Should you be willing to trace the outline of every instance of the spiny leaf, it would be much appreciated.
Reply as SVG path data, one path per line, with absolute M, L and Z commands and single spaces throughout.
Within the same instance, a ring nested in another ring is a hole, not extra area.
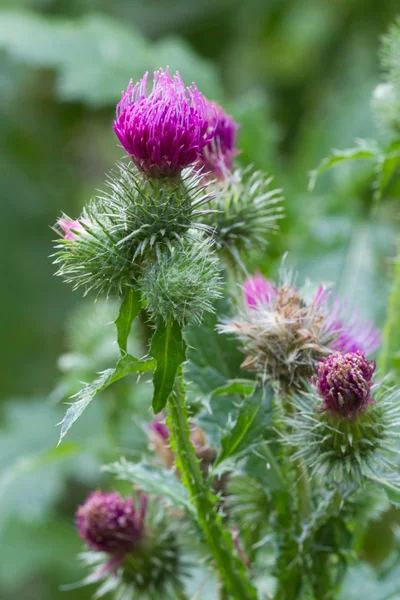
M 170 501 L 172 505 L 177 507 L 182 508 L 192 516 L 196 516 L 194 508 L 190 502 L 187 490 L 177 478 L 172 471 L 156 468 L 145 462 L 135 463 L 129 462 L 122 458 L 120 461 L 104 467 L 104 470 L 115 475 L 120 479 L 128 481 L 137 484 L 143 492 L 155 494 Z
M 182 336 L 182 330 L 179 324 L 175 321 L 169 321 L 168 323 L 162 322 L 158 325 L 151 341 L 150 353 L 156 359 L 157 363 L 153 378 L 154 390 L 153 402 L 152 402 L 154 413 L 158 413 L 164 408 L 168 398 L 173 388 L 176 374 L 179 367 L 186 359 L 186 346 Z
M 81 415 L 96 395 L 107 388 L 116 381 L 134 372 L 146 372 L 154 369 L 156 363 L 153 359 L 141 360 L 127 354 L 119 360 L 115 368 L 104 371 L 100 375 L 95 381 L 90 384 L 86 384 L 82 390 L 74 396 L 78 399 L 69 407 L 61 424 L 61 428 L 59 444 L 67 433 L 70 428 Z
M 331 155 L 322 160 L 322 161 L 318 167 L 310 172 L 309 191 L 313 191 L 318 177 L 338 164 L 350 161 L 364 159 L 376 159 L 378 155 L 378 148 L 374 143 L 363 140 L 357 140 L 357 145 L 356 147 L 344 150 L 333 150 Z
M 388 498 L 389 502 L 398 508 L 400 508 L 400 480 L 394 482 L 385 478 L 373 477 L 372 480 L 374 481 L 385 491 Z
M 131 327 L 133 321 L 140 312 L 142 308 L 140 294 L 132 288 L 129 288 L 121 305 L 119 313 L 115 323 L 117 330 L 117 335 L 118 343 L 122 356 L 127 352 L 127 342 Z
M 245 451 L 250 451 L 254 444 L 259 442 L 263 432 L 270 422 L 269 414 L 271 416 L 273 393 L 270 386 L 265 387 L 257 386 L 250 398 L 245 398 L 242 403 L 239 409 L 234 427 L 228 434 L 223 437 L 221 442 L 222 448 L 220 455 L 216 462 L 216 466 L 226 459 L 235 456 L 237 457 Z

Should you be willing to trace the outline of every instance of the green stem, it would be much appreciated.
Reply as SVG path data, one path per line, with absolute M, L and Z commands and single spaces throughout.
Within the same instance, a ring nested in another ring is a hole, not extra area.
M 400 261 L 399 253 L 399 249 L 394 268 L 392 287 L 388 302 L 387 314 L 386 321 L 383 332 L 383 336 L 382 347 L 378 362 L 379 369 L 382 376 L 388 374 L 393 367 L 394 359 L 398 352 L 398 339 L 400 331 Z M 400 247 L 400 237 L 397 245 Z
M 217 500 L 213 492 L 206 484 L 202 475 L 195 451 L 190 439 L 190 434 L 183 382 L 182 369 L 180 367 L 175 384 L 175 388 L 168 400 L 168 423 L 171 433 L 171 446 L 176 455 L 177 465 L 182 477 L 182 481 L 188 490 L 197 512 L 198 521 L 216 564 L 224 587 L 234 600 L 256 600 L 257 596 L 256 590 L 250 582 L 245 566 L 236 553 L 233 543 L 231 534 L 224 528 L 221 518 L 217 512 Z

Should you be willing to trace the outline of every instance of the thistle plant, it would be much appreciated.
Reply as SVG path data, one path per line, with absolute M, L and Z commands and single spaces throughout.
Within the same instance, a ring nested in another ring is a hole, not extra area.
M 112 297 L 120 308 L 115 320 L 119 357 L 115 365 L 101 373 L 74 396 L 61 425 L 60 442 L 98 393 L 134 373 L 148 383 L 152 372 L 152 412 L 139 426 L 145 430 L 150 452 L 138 461 L 119 458 L 104 468 L 136 495 L 124 497 L 117 492 L 93 492 L 76 512 L 78 534 L 91 550 L 82 559 L 93 570 L 83 583 L 97 583 L 96 599 L 108 593 L 117 600 L 201 597 L 202 592 L 189 588 L 196 568 L 215 582 L 215 596 L 223 600 L 334 600 L 367 522 L 381 512 L 383 494 L 391 501 L 400 495 L 396 441 L 400 424 L 397 390 L 382 382 L 372 356 L 382 343 L 379 330 L 326 285 L 300 287 L 292 272 L 283 268 L 277 283 L 257 273 L 243 279 L 248 255 L 268 251 L 269 233 L 278 231 L 278 220 L 282 215 L 282 191 L 274 188 L 272 176 L 247 168 L 236 168 L 238 124 L 220 105 L 204 97 L 194 84 L 187 88 L 179 76 L 162 69 L 154 74 L 153 89 L 147 90 L 147 74 L 137 83 L 130 82 L 117 108 L 114 130 L 127 155 L 107 177 L 105 189 L 87 203 L 78 219 L 63 215 L 54 226 L 59 235 L 54 256 L 58 275 L 78 289 Z M 135 357 L 128 339 L 135 318 L 145 339 Z

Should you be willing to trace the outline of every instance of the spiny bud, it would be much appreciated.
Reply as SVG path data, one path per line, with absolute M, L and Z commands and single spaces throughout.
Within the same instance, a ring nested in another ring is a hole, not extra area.
M 216 183 L 209 183 L 210 190 L 215 190 L 215 198 L 210 201 L 209 208 L 214 210 L 202 221 L 209 225 L 213 231 L 213 236 L 222 252 L 227 253 L 237 261 L 237 252 L 245 254 L 255 249 L 264 250 L 268 244 L 267 236 L 278 230 L 277 221 L 283 217 L 282 196 L 282 190 L 271 187 L 273 178 L 260 172 L 253 172 L 249 169 L 234 171 L 230 176 Z
M 207 230 L 208 226 L 197 222 L 204 214 L 203 205 L 210 201 L 210 194 L 201 183 L 201 174 L 190 171 L 178 180 L 148 180 L 132 166 L 120 163 L 117 171 L 109 174 L 107 190 L 93 199 L 83 212 L 83 217 L 78 221 L 60 220 L 59 224 L 68 234 L 56 245 L 55 263 L 60 265 L 57 273 L 76 288 L 82 286 L 88 291 L 94 289 L 107 293 L 114 291 L 122 292 L 124 287 L 133 285 L 144 260 L 150 258 L 162 249 L 170 249 L 175 245 L 182 244 L 189 234 L 189 230 Z
M 117 117 L 114 123 L 114 130 L 121 143 L 139 170 L 154 178 L 179 176 L 182 170 L 195 162 L 199 153 L 213 138 L 216 125 L 211 123 L 213 116 L 204 98 L 194 84 L 186 89 L 178 72 L 171 78 L 167 67 L 166 71 L 161 70 L 154 72 L 153 90 L 147 95 L 147 83 L 148 73 L 134 86 L 132 80 L 117 107 Z
M 148 310 L 154 319 L 160 318 L 167 322 L 172 319 L 177 321 L 183 325 L 192 322 L 200 322 L 204 312 L 214 312 L 213 302 L 221 296 L 221 281 L 219 261 L 208 241 L 202 242 L 196 242 L 179 247 L 175 247 L 172 252 L 165 252 L 159 255 L 158 259 L 143 270 L 142 276 L 138 283 Z
M 139 495 L 139 510 L 135 509 L 132 498 L 124 499 L 117 493 L 94 492 L 77 511 L 77 526 L 80 535 L 94 551 L 87 554 L 82 554 L 82 559 L 95 570 L 84 581 L 88 583 L 102 582 L 96 593 L 96 598 L 100 598 L 111 591 L 116 593 L 114 597 L 135 598 L 145 594 L 151 597 L 168 597 L 173 590 L 182 590 L 181 578 L 184 574 L 180 549 L 175 535 L 168 525 L 158 505 L 148 507 L 146 495 Z
M 350 352 L 346 353 L 336 352 L 320 362 L 317 367 L 317 374 L 312 381 L 315 388 L 323 400 L 322 409 L 347 418 L 355 416 L 361 410 L 365 409 L 367 405 L 373 401 L 371 397 L 372 378 L 375 370 L 375 361 L 369 361 L 359 352 Z
M 144 530 L 144 522 L 147 505 L 147 496 L 140 495 L 140 505 L 138 511 L 135 507 L 132 498 L 123 499 L 118 493 L 105 493 L 98 491 L 91 494 L 82 506 L 78 508 L 76 515 L 76 523 L 80 537 L 93 549 L 111 554 L 123 554 L 129 551 L 142 539 Z

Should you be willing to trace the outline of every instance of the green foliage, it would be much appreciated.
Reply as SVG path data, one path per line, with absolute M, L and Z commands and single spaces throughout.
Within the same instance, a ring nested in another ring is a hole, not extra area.
M 399 257 L 396 257 L 393 272 L 393 282 L 388 304 L 387 316 L 383 334 L 383 338 L 382 347 L 379 359 L 379 367 L 382 375 L 391 374 L 397 382 L 399 380 L 400 358 L 399 346 L 400 332 L 400 262 Z
M 120 308 L 118 316 L 115 322 L 117 330 L 117 339 L 121 354 L 124 355 L 127 351 L 127 344 L 132 322 L 140 312 L 142 307 L 140 296 L 135 290 L 131 288 L 126 293 Z
M 396 86 L 396 91 L 400 91 L 400 21 L 398 18 L 397 22 L 391 25 L 387 34 L 382 38 L 381 59 L 382 66 L 385 72 L 387 79 Z
M 134 463 L 121 459 L 120 461 L 105 467 L 106 471 L 111 473 L 120 479 L 131 482 L 144 492 L 151 494 L 155 494 L 175 507 L 182 509 L 190 516 L 194 517 L 194 509 L 190 502 L 186 488 L 181 484 L 174 473 L 165 469 L 161 470 L 143 461 L 139 463 Z
M 156 366 L 153 377 L 154 393 L 152 404 L 154 413 L 159 413 L 165 406 L 169 396 L 172 391 L 177 373 L 179 368 L 186 358 L 186 345 L 182 337 L 182 329 L 177 321 L 159 322 L 152 338 L 150 351 L 156 362 Z
M 139 360 L 127 354 L 119 360 L 114 368 L 104 371 L 93 383 L 85 385 L 75 396 L 78 399 L 70 405 L 61 423 L 61 427 L 59 444 L 75 422 L 82 414 L 97 394 L 103 391 L 116 381 L 135 372 L 142 373 L 155 369 L 155 361 L 151 359 Z

